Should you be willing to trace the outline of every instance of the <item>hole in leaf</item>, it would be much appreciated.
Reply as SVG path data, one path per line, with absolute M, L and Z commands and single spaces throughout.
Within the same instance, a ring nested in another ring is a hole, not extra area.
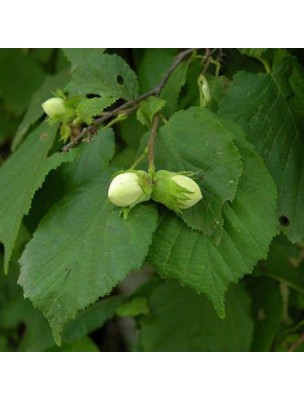
M 124 83 L 124 80 L 122 76 L 120 75 L 118 75 L 117 78 L 117 83 L 121 85 Z
M 283 215 L 279 217 L 279 221 L 282 226 L 288 226 L 290 223 L 290 221 L 288 217 Z
M 91 94 L 87 94 L 86 97 L 89 99 L 95 98 L 99 98 L 100 96 L 96 94 L 90 93 Z

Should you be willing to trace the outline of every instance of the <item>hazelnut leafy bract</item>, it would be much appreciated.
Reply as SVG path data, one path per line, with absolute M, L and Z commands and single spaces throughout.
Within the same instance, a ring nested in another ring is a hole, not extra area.
M 165 206 L 179 214 L 185 209 L 192 207 L 202 199 L 201 190 L 195 181 L 185 174 L 181 173 L 175 173 L 162 170 L 156 172 L 154 177 L 155 185 L 152 194 L 152 199 L 157 202 L 164 204 Z

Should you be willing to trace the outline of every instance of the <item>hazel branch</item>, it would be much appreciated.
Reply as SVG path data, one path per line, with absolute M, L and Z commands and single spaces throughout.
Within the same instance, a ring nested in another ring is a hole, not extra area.
M 154 157 L 154 153 L 155 141 L 160 120 L 160 115 L 158 114 L 155 115 L 152 126 L 150 135 L 148 141 L 148 160 L 149 168 L 148 166 L 149 172 L 154 172 L 155 168 Z
M 126 113 L 127 114 L 136 110 L 140 102 L 145 99 L 153 95 L 158 97 L 172 74 L 182 61 L 195 51 L 197 49 L 186 49 L 178 54 L 175 58 L 172 64 L 166 72 L 161 80 L 156 87 L 134 99 L 127 102 L 118 107 L 111 111 L 103 113 L 103 115 L 95 120 L 91 125 L 81 130 L 82 131 L 67 144 L 68 145 L 63 146 L 62 151 L 67 152 L 73 147 L 84 137 L 88 134 L 94 132 L 99 125 L 120 114 Z

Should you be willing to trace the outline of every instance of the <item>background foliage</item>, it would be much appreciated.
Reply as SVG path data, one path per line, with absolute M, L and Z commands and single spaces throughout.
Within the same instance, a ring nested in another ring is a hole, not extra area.
M 304 212 L 304 75 L 302 50 L 270 49 L 205 49 L 189 51 L 182 60 L 178 49 L 2 49 L 0 53 L 0 281 L 0 351 L 302 351 L 304 347 Z M 120 210 L 108 201 L 107 192 L 112 174 L 136 164 L 137 168 L 147 169 L 147 142 L 154 118 L 159 112 L 161 120 L 155 143 L 155 168 L 173 171 L 194 171 L 204 199 L 179 216 L 153 201 L 136 206 L 124 222 Z M 70 151 L 63 152 L 62 127 L 60 121 L 49 123 L 40 104 L 55 94 L 65 96 L 81 124 L 72 127 L 67 143 L 72 143 Z

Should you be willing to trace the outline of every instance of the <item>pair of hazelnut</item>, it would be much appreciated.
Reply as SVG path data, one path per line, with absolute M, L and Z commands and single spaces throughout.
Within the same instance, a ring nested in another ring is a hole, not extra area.
M 179 214 L 184 210 L 193 206 L 202 199 L 201 191 L 197 183 L 188 176 L 192 173 L 181 172 L 176 173 L 163 170 L 159 170 L 151 176 L 147 172 L 140 170 L 131 170 L 119 174 L 114 177 L 109 187 L 108 194 L 109 199 L 115 206 L 132 208 L 139 203 L 147 201 L 151 199 L 159 203 L 163 204 L 168 208 Z

